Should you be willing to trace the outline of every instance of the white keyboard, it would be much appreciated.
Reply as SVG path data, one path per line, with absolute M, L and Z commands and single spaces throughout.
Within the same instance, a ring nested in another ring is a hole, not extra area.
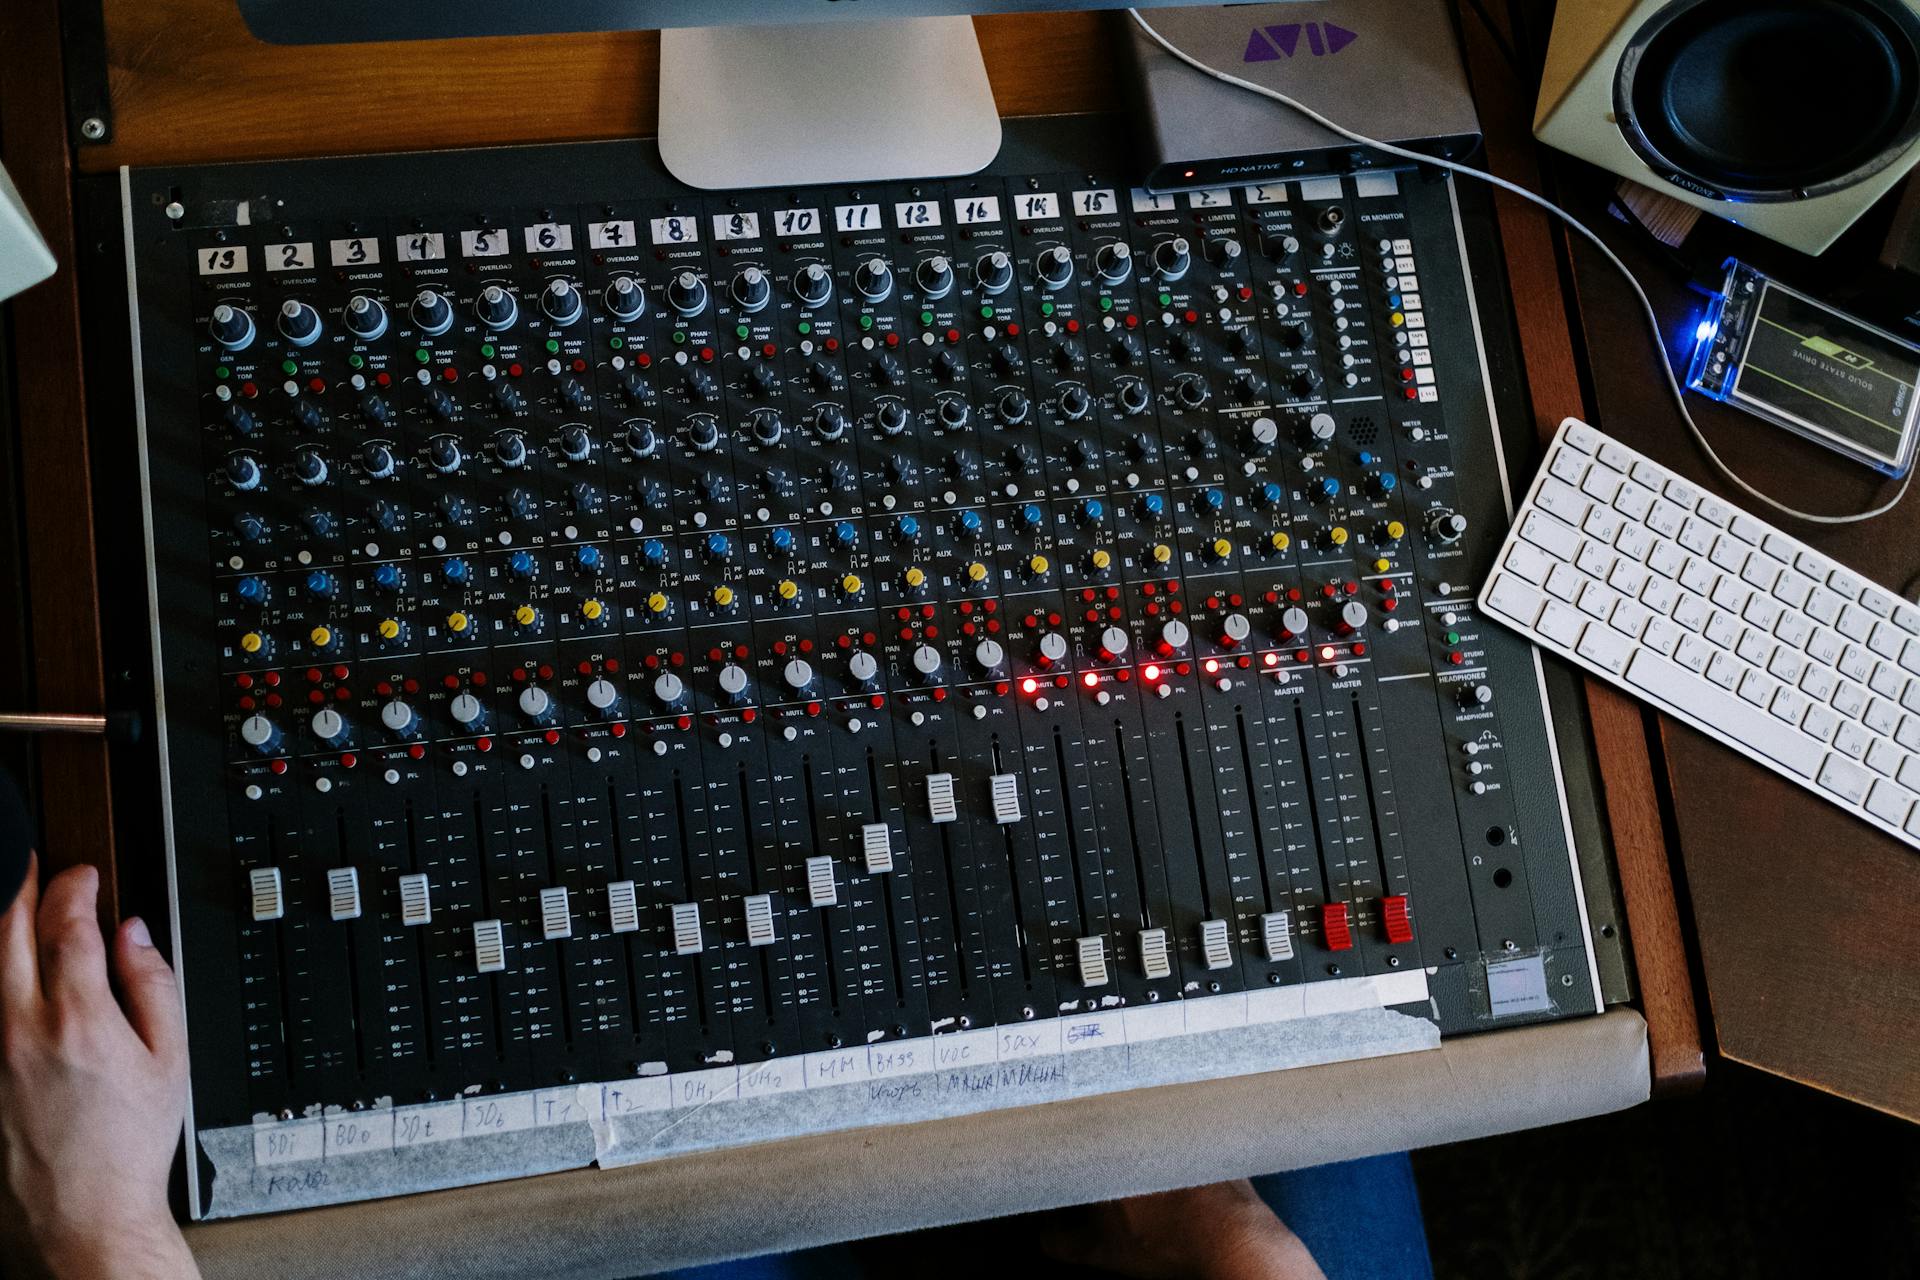
M 1575 419 L 1563 421 L 1479 598 L 1483 613 L 1915 846 L 1920 840 L 1920 609 Z

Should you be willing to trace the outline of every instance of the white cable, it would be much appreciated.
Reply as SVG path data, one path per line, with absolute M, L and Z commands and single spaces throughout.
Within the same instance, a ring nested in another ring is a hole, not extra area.
M 1128 9 L 1129 16 L 1150 39 L 1174 58 L 1211 78 L 1283 104 L 1343 138 L 1394 156 L 1478 178 L 1509 192 L 1557 216 L 1587 240 L 1626 279 L 1637 298 L 1654 337 L 1659 364 L 1681 416 L 1700 449 L 1723 476 L 1751 497 L 1792 518 L 1824 525 L 1850 524 L 1877 517 L 1892 509 L 1904 498 L 1916 468 L 1910 468 L 1892 497 L 1881 505 L 1854 514 L 1827 515 L 1805 512 L 1778 501 L 1742 479 L 1718 455 L 1690 414 L 1683 388 L 1665 354 L 1661 324 L 1647 294 L 1629 268 L 1600 237 L 1567 211 L 1516 183 L 1468 165 L 1406 149 L 1359 134 L 1285 94 L 1209 66 L 1171 43 L 1135 9 Z

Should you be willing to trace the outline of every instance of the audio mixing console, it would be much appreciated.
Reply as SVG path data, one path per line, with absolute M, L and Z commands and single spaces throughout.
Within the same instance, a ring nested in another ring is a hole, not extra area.
M 1001 161 L 978 178 L 720 195 L 681 189 L 637 143 L 136 172 L 125 177 L 170 857 L 200 1133 L 250 1125 L 259 1162 L 334 1159 L 419 1138 L 418 1117 L 605 1082 L 694 1081 L 749 1092 L 754 1064 L 789 1064 L 788 1086 L 886 1073 L 885 1049 L 1026 1026 L 1057 1047 L 1063 1017 L 1127 1017 L 1205 1001 L 1242 1021 L 1257 992 L 1293 993 L 1295 1012 L 1375 1001 L 1454 1033 L 1596 1011 L 1599 991 L 1537 658 L 1471 604 L 1504 527 L 1503 478 L 1451 182 L 1405 168 L 1160 197 L 1131 189 L 1101 121 L 1011 125 Z

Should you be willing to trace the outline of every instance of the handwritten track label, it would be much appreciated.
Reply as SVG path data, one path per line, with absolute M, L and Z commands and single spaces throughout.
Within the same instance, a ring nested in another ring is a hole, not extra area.
M 454 1140 L 463 1136 L 464 1106 L 463 1101 L 455 1100 L 449 1102 L 399 1108 L 394 1111 L 394 1144 L 395 1148 L 423 1145 Z
M 196 259 L 199 275 L 220 275 L 245 273 L 248 269 L 248 249 L 244 246 L 216 246 L 198 251 Z
M 589 228 L 589 247 L 595 249 L 617 249 L 633 247 L 636 242 L 635 223 L 629 220 L 615 220 L 591 224 Z
M 254 1156 L 256 1165 L 266 1166 L 322 1159 L 324 1152 L 325 1128 L 322 1122 L 315 1120 L 286 1122 L 256 1129 L 254 1136 Z

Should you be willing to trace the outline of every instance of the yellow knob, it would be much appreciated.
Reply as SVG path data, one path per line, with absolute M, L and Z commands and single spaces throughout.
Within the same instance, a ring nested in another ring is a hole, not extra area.
M 988 577 L 988 569 L 983 563 L 976 561 L 967 565 L 966 574 L 969 581 L 975 583 L 981 583 L 986 581 Z
M 468 615 L 463 612 L 457 611 L 447 616 L 446 626 L 449 631 L 456 633 L 463 633 L 469 628 L 470 622 Z
M 664 593 L 655 592 L 650 594 L 646 602 L 646 606 L 649 612 L 656 615 L 663 615 L 669 610 L 669 599 Z
M 1399 327 L 1405 324 L 1405 319 L 1404 312 L 1396 311 L 1390 314 L 1390 323 L 1395 327 Z
M 522 604 L 515 609 L 514 618 L 517 625 L 523 627 L 531 627 L 538 621 L 538 611 L 529 604 Z
M 377 627 L 377 634 L 384 640 L 394 640 L 399 638 L 401 627 L 397 620 L 389 618 L 381 620 Z
M 1390 520 L 1385 527 L 1386 537 L 1391 541 L 1397 541 L 1405 536 L 1405 528 L 1402 522 L 1395 520 Z
M 907 568 L 903 575 L 903 581 L 908 589 L 918 589 L 924 586 L 926 581 L 926 575 L 923 570 L 916 566 Z
M 775 591 L 781 600 L 790 602 L 798 598 L 799 592 L 797 584 L 791 579 L 781 580 Z
M 1173 554 L 1171 547 L 1166 544 L 1156 544 L 1151 551 L 1151 557 L 1156 564 L 1165 565 L 1172 562 Z
M 1233 546 L 1230 540 L 1226 538 L 1216 538 L 1211 545 L 1210 550 L 1214 558 L 1224 560 L 1230 556 L 1233 550 Z
M 1291 545 L 1290 535 L 1283 531 L 1275 531 L 1270 535 L 1269 542 L 1271 550 L 1277 553 L 1287 551 Z
M 264 638 L 257 632 L 248 632 L 241 637 L 239 643 L 241 649 L 248 654 L 254 654 L 260 652 L 264 646 Z
M 843 594 L 849 596 L 857 595 L 863 590 L 863 584 L 859 576 L 849 573 L 841 580 L 840 587 Z
M 1376 572 L 1385 573 L 1391 569 L 1391 562 L 1385 558 L 1378 558 L 1373 563 L 1373 567 Z
M 333 634 L 327 626 L 316 626 L 309 632 L 309 642 L 313 648 L 323 650 L 329 648 L 333 642 Z
M 714 588 L 711 599 L 714 605 L 721 608 L 730 607 L 734 602 L 734 593 L 731 587 L 723 584 Z
M 1328 533 L 1328 539 L 1331 544 L 1336 547 L 1344 546 L 1348 540 L 1348 531 L 1342 526 L 1333 526 Z
M 602 617 L 604 610 L 602 602 L 594 598 L 589 598 L 580 605 L 580 612 L 583 618 L 589 621 L 597 621 Z
M 1110 552 L 1104 549 L 1096 549 L 1090 554 L 1089 562 L 1093 571 L 1104 572 L 1111 567 L 1112 558 Z
M 1045 556 L 1036 554 L 1030 558 L 1027 566 L 1029 573 L 1035 577 L 1043 576 L 1049 571 L 1050 565 Z

